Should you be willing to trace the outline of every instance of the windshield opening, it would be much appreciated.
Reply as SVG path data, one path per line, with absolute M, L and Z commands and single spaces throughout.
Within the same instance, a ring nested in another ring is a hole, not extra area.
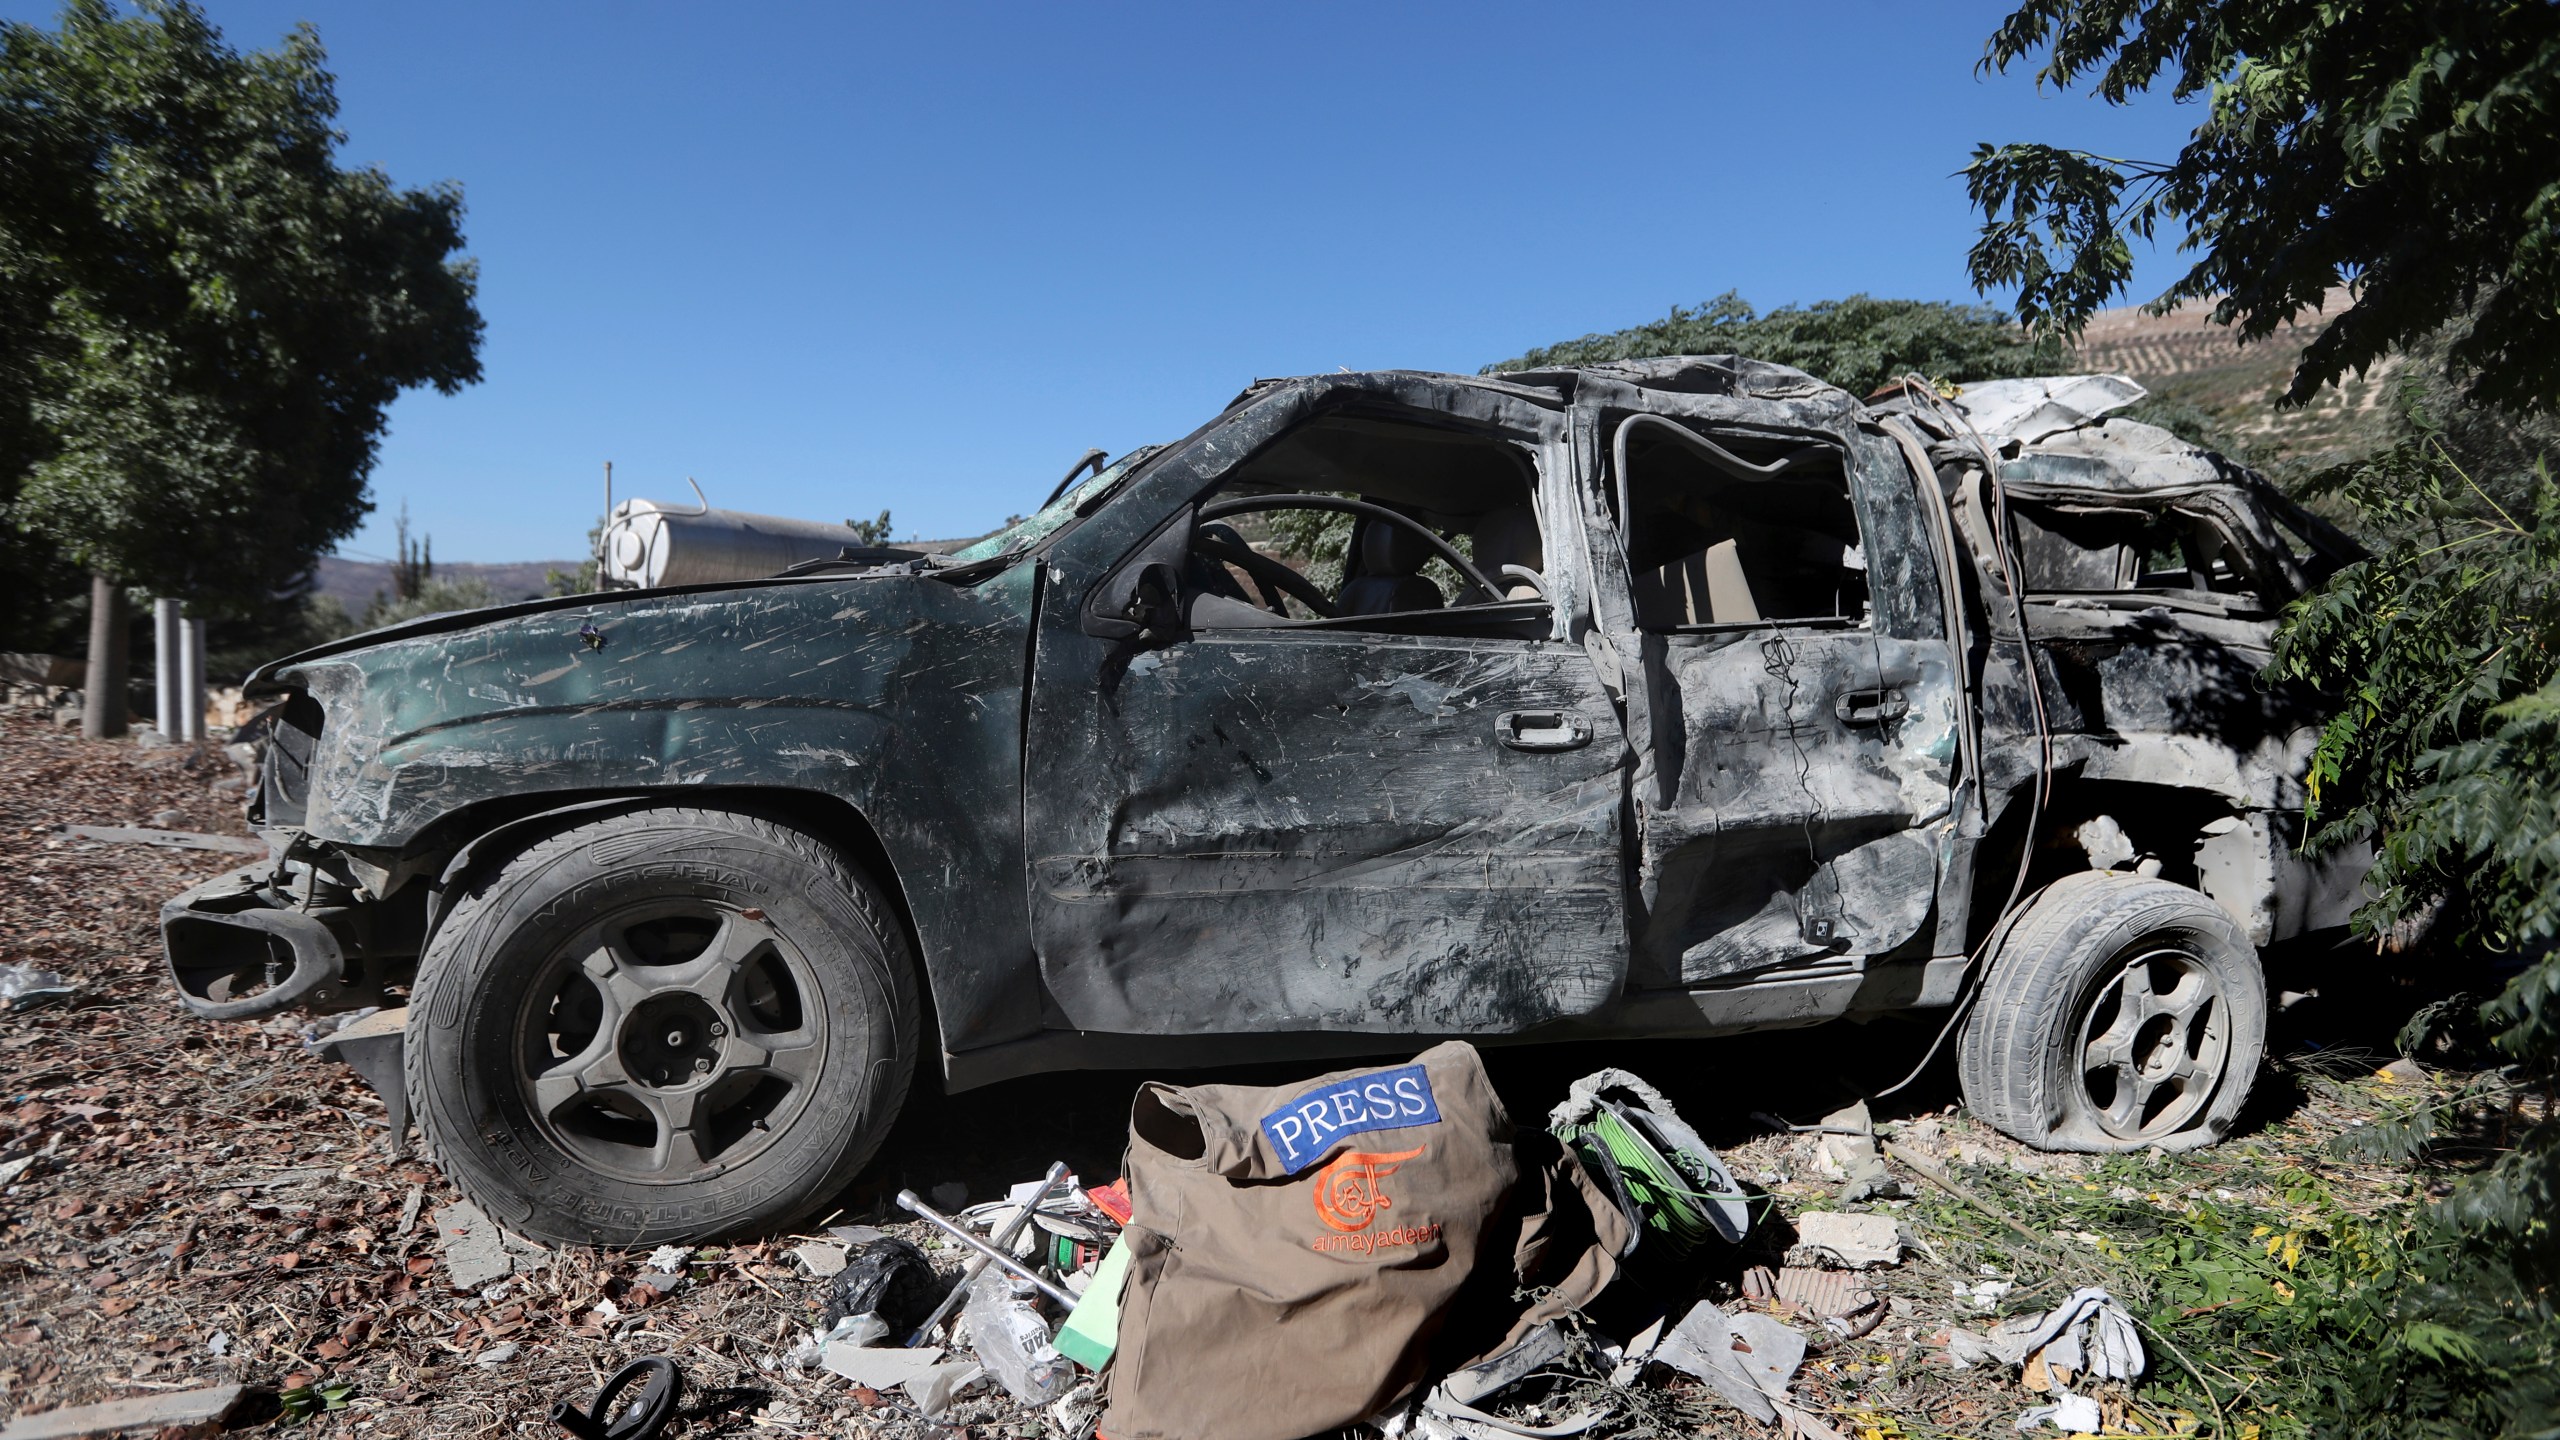
M 1132 450 L 1037 511 L 952 554 L 951 559 L 964 563 L 1005 557 L 1025 552 L 1065 526 L 1082 510 L 1116 486 L 1141 463 L 1163 447 L 1151 445 Z

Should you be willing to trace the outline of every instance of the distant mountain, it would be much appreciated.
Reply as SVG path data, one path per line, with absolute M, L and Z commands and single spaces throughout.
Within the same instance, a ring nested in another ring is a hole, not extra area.
M 2396 363 L 2390 361 L 2295 410 L 2278 410 L 2275 402 L 2289 380 L 2296 357 L 2322 327 L 2317 316 L 2243 349 L 2230 330 L 2208 322 L 2209 306 L 2191 303 L 2160 317 L 2130 307 L 2105 311 L 2091 319 L 2079 348 L 2080 365 L 2087 370 L 2127 374 L 2164 399 L 2193 405 L 2238 439 L 2248 462 L 2267 472 L 2292 471 L 2352 458 L 2373 449 L 2379 438 Z M 2343 308 L 2345 296 L 2332 296 L 2331 311 Z
M 510 601 L 548 595 L 547 573 L 553 569 L 574 575 L 582 562 L 574 559 L 503 564 L 438 561 L 434 570 L 438 579 L 478 579 L 487 583 L 501 600 Z M 314 593 L 338 598 L 351 615 L 360 616 L 377 594 L 389 597 L 393 589 L 389 562 L 368 562 L 332 556 L 319 560 Z

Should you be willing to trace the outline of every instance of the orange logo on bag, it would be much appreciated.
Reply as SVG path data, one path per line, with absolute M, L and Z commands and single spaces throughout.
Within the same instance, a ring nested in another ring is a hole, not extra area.
M 1321 1221 L 1334 1231 L 1349 1233 L 1365 1230 L 1372 1224 L 1378 1211 L 1393 1208 L 1378 1183 L 1396 1171 L 1404 1161 L 1424 1153 L 1426 1146 L 1398 1153 L 1346 1152 L 1319 1170 L 1312 1200 Z

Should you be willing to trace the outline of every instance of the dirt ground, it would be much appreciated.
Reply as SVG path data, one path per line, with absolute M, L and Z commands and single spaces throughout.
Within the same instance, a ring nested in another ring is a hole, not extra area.
M 297 1417 L 270 1400 L 252 1423 L 372 1437 L 546 1435 L 553 1400 L 583 1401 L 625 1359 L 665 1353 L 685 1365 L 691 1390 L 673 1435 L 1031 1436 L 1049 1425 L 986 1387 L 936 1427 L 825 1372 L 767 1368 L 815 1321 L 823 1290 L 787 1252 L 810 1234 L 694 1251 L 671 1294 L 641 1282 L 646 1254 L 572 1250 L 520 1256 L 516 1273 L 470 1293 L 455 1288 L 436 1235 L 437 1214 L 458 1197 L 429 1166 L 394 1156 L 381 1103 L 345 1068 L 306 1056 L 294 1021 L 220 1025 L 187 1017 L 159 973 L 158 904 L 243 857 L 69 838 L 67 824 L 136 824 L 241 835 L 238 772 L 218 749 L 88 742 L 22 714 L 0 714 L 0 962 L 60 971 L 79 985 L 70 1003 L 0 1015 L 0 1166 L 34 1157 L 0 1197 L 0 1404 L 8 1415 L 238 1380 L 322 1409 Z M 2110 1225 L 2202 1203 L 2280 1207 L 2283 1176 L 2325 1175 L 2381 1211 L 2413 1202 L 2425 1183 L 2414 1171 L 2327 1159 L 2327 1138 L 2371 1118 L 2390 1098 L 2367 1058 L 2294 1027 L 2279 1045 L 2354 1083 L 2307 1083 L 2285 1069 L 2266 1079 L 2243 1137 L 2201 1157 L 2088 1160 L 2026 1153 L 1960 1114 L 1944 1064 L 1875 1109 L 1887 1133 L 1973 1198 L 1895 1165 L 1905 1198 L 1879 1200 L 1919 1242 L 1910 1260 L 1880 1276 L 1893 1312 L 1872 1334 L 1822 1351 L 1797 1379 L 1797 1400 L 1844 1436 L 2009 1435 L 2031 1397 L 2011 1374 L 1943 1364 L 1947 1330 L 2049 1305 L 2083 1283 L 2141 1284 L 2108 1260 Z M 1900 1077 L 1928 1044 L 1928 1026 L 1898 1022 L 1705 1042 L 1490 1050 L 1497 1086 L 1522 1121 L 1544 1114 L 1572 1078 L 1605 1064 L 1636 1070 L 1665 1089 L 1750 1187 L 1769 1196 L 1746 1248 L 1632 1287 L 1666 1306 L 1732 1295 L 1746 1263 L 1774 1263 L 1804 1210 L 1837 1206 L 1811 1136 L 1772 1134 L 1759 1113 L 1806 1122 Z M 890 1225 L 895 1191 L 956 1183 L 981 1202 L 1065 1159 L 1090 1183 L 1116 1176 L 1134 1073 L 1044 1077 L 920 1103 L 826 1222 Z M 1595 1433 L 1775 1434 L 1676 1380 Z M 2013 1224 L 2019 1205 L 2106 1204 L 2064 1228 Z M 1219 1078 L 1277 1083 L 1330 1065 L 1220 1072 Z M 2003 1282 L 1998 1304 L 1956 1293 L 1989 1275 Z M 2171 1431 L 2176 1408 L 2134 1408 Z M 2393 994 L 2378 1008 L 2405 1016 L 2409 997 Z

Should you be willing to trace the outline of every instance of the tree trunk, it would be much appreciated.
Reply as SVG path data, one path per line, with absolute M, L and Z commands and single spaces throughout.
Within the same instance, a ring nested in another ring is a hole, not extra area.
M 111 738 L 126 735 L 128 712 L 128 651 L 129 631 L 126 596 L 122 587 L 104 573 L 93 574 L 91 623 L 85 682 L 82 733 L 87 738 Z

